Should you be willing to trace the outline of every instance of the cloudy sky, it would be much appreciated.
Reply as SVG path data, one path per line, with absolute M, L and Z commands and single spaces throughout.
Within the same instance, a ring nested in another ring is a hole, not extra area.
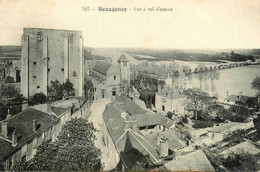
M 197 48 L 204 49 L 211 48 L 260 48 L 260 0 L 159 0 L 145 0 L 140 2 L 139 0 L 0 0 L 0 45 L 20 45 L 23 27 L 82 30 L 86 47 L 129 47 L 152 48 L 182 48 L 186 49 Z M 167 8 L 172 8 L 173 12 L 143 12 L 135 12 L 133 7 L 144 8 L 156 7 Z M 98 6 L 103 7 L 115 7 L 128 8 L 128 12 L 98 12 Z M 90 11 L 82 11 L 82 6 L 89 7 Z

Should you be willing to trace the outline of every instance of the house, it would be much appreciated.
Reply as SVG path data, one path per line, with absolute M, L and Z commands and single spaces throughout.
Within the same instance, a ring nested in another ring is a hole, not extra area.
M 42 142 L 46 140 L 53 140 L 54 142 L 61 130 L 62 125 L 71 118 L 71 112 L 70 108 L 65 108 L 53 107 L 49 104 L 42 104 L 44 105 L 39 105 L 28 108 L 12 117 L 9 117 L 5 120 L 1 121 L 0 147 L 0 163 L 3 164 L 5 170 L 11 169 L 10 168 L 19 162 L 24 162 L 28 161 L 33 158 L 36 153 L 36 149 Z
M 256 99 L 257 102 L 257 98 L 253 97 L 247 96 L 242 95 L 242 91 L 239 95 L 231 95 L 229 96 L 225 99 L 227 104 L 235 105 L 238 101 L 239 102 L 245 103 L 250 99 Z
M 182 147 L 182 143 L 177 142 L 176 139 L 172 138 L 171 134 L 168 135 L 164 133 L 166 137 L 157 137 L 157 135 L 148 136 L 155 132 L 159 133 L 164 131 L 173 126 L 173 121 L 167 121 L 166 117 L 160 114 L 154 113 L 137 105 L 134 101 L 124 96 L 117 96 L 112 103 L 107 105 L 105 110 L 103 114 L 103 139 L 105 147 L 109 150 L 109 159 L 113 159 L 112 163 L 113 161 L 118 163 L 113 165 L 121 170 L 128 169 L 140 169 L 136 167 L 133 167 L 137 164 L 135 162 L 140 158 L 145 157 L 149 157 L 152 164 L 157 165 L 162 165 L 169 152 L 169 148 L 174 149 L 173 147 Z M 175 143 L 180 143 L 176 146 Z M 155 147 L 154 142 L 156 145 Z
M 168 170 L 177 171 L 185 171 L 189 170 L 194 171 L 215 171 L 214 167 L 213 167 L 203 151 L 200 149 L 182 156 L 180 156 L 165 164 L 166 169 Z
M 226 135 L 240 129 L 247 129 L 255 127 L 252 121 L 247 123 L 235 122 L 229 122 L 222 124 L 221 124 L 218 126 L 213 127 L 208 129 L 208 133 L 204 134 L 208 137 L 211 137 L 213 141 L 212 144 L 217 142 L 223 140 Z M 208 140 L 207 138 L 206 140 Z
M 119 58 L 117 64 L 113 64 L 103 61 L 89 61 L 87 60 L 86 70 L 87 72 L 85 78 L 85 96 L 93 100 L 98 100 L 104 98 L 110 98 L 111 96 L 115 96 L 126 91 L 127 87 L 130 83 L 130 63 L 125 54 L 122 54 Z
M 249 140 L 245 139 L 245 141 L 234 146 L 230 147 L 226 149 L 221 152 L 220 151 L 220 155 L 222 155 L 227 156 L 230 152 L 238 154 L 242 152 L 248 153 L 252 155 L 255 155 L 260 153 L 260 144 L 255 142 L 253 142 Z
M 160 85 L 158 87 L 158 91 L 155 95 L 155 108 L 166 113 L 168 112 L 172 112 L 177 115 L 185 115 L 186 113 L 186 97 L 180 94 L 180 92 L 174 88 L 170 86 L 166 86 L 162 89 Z

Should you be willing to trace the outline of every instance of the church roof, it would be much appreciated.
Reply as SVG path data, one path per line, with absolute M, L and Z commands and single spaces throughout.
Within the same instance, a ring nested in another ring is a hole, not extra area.
M 97 61 L 95 66 L 93 70 L 94 70 L 102 74 L 106 75 L 108 70 L 112 65 L 112 64 L 105 62 L 101 61 Z
M 129 61 L 125 54 L 124 53 L 119 57 L 118 62 L 129 62 Z

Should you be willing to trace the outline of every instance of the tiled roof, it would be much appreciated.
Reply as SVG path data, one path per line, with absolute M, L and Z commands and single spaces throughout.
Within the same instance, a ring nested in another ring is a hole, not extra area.
M 34 137 L 39 134 L 46 129 L 58 123 L 58 119 L 55 117 L 46 113 L 41 112 L 37 110 L 29 108 L 27 108 L 27 109 L 8 119 L 1 121 L 1 123 L 6 122 L 7 122 L 8 132 L 8 140 L 12 140 L 12 132 L 15 130 L 17 134 L 18 139 L 17 146 L 13 147 L 6 143 L 3 142 L 5 142 L 1 137 L 0 140 L 4 143 L 5 147 L 4 145 L 3 147 L 1 143 L 0 149 L 1 155 L 0 153 L 0 158 L 5 159 L 11 153 L 15 150 L 20 148 L 21 146 Z M 33 120 L 37 120 L 38 127 L 37 132 L 33 132 Z
M 129 62 L 129 61 L 125 54 L 124 53 L 119 57 L 118 62 Z
M 120 140 L 120 141 L 116 143 L 116 147 L 119 148 L 119 152 L 123 152 L 125 150 L 125 145 L 127 145 L 127 141 L 129 141 L 134 149 L 139 151 L 144 156 L 148 155 L 152 161 L 157 163 L 161 160 L 160 159 L 158 155 L 158 154 L 154 148 L 140 136 L 139 135 L 134 133 L 131 131 L 127 131 Z M 124 146 L 122 146 L 123 144 Z
M 62 114 L 70 109 L 71 108 L 54 107 L 52 107 L 52 111 L 58 116 L 62 115 Z
M 143 139 L 141 135 L 134 133 L 130 130 L 125 131 L 124 127 L 124 123 L 125 119 L 129 119 L 130 116 L 128 114 L 124 114 L 127 115 L 125 117 L 121 116 L 121 113 L 125 113 L 124 110 L 120 104 L 121 103 L 116 100 L 115 101 L 108 105 L 105 110 L 103 114 L 103 118 L 107 128 L 114 143 L 119 153 L 124 151 L 125 150 L 126 142 L 127 138 L 130 141 L 133 148 L 137 150 L 145 156 L 145 155 L 149 155 L 152 161 L 154 162 L 158 162 L 159 158 L 157 152 L 153 149 L 151 145 Z
M 144 109 L 136 104 L 135 102 L 128 98 L 124 96 L 118 96 L 117 95 L 116 100 L 123 103 L 124 105 L 125 110 L 131 115 L 143 114 L 147 113 L 147 110 Z
M 93 79 L 94 79 L 98 82 L 100 82 L 103 78 L 99 76 L 94 73 L 93 73 L 88 76 Z
M 108 70 L 112 65 L 112 64 L 105 62 L 101 61 L 97 61 L 95 67 L 92 69 L 104 75 L 106 75 Z
M 243 142 L 229 148 L 221 152 L 220 154 L 226 155 L 232 152 L 236 153 L 245 152 L 246 152 L 253 155 L 260 153 L 260 144 L 256 143 L 255 143 L 247 140 Z
M 236 126 L 239 125 L 243 124 L 244 123 L 236 122 L 229 122 L 224 124 L 223 124 L 219 126 L 218 126 L 208 129 L 209 132 L 214 132 L 218 133 L 231 129 L 231 128 Z
M 172 124 L 173 126 L 173 121 L 169 119 L 161 114 L 157 113 L 150 113 L 146 114 L 143 114 L 133 115 L 129 118 L 135 118 L 137 121 L 137 126 L 139 127 L 155 125 L 166 125 L 167 128 L 170 128 Z
M 172 170 L 174 171 L 176 170 L 181 171 L 185 170 L 202 171 L 215 171 L 214 167 L 212 166 L 210 162 L 207 158 L 204 152 L 201 149 L 186 155 L 178 157 L 165 165 L 165 166 L 168 170 Z
M 87 65 L 88 69 L 93 69 L 95 66 L 97 62 L 96 60 L 86 60 Z
M 161 134 L 167 138 L 169 142 L 169 149 L 173 150 L 182 148 L 186 146 L 185 142 L 183 141 L 178 137 L 176 135 L 174 130 L 166 130 L 158 133 L 154 133 L 146 135 L 145 134 L 145 139 L 154 147 L 158 146 L 157 145 L 156 139 L 158 134 Z

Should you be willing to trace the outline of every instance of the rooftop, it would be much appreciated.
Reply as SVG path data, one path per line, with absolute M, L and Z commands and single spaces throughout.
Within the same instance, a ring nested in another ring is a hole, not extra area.
M 154 147 L 158 146 L 157 145 L 156 139 L 158 134 L 160 134 L 161 136 L 161 134 L 167 138 L 169 142 L 169 149 L 173 150 L 172 151 L 176 149 L 180 149 L 181 148 L 186 147 L 186 143 L 180 139 L 180 138 L 176 136 L 175 131 L 171 130 L 167 130 L 157 133 L 150 134 L 145 136 L 145 139 Z
M 215 171 L 214 167 L 213 167 L 203 151 L 201 149 L 199 150 L 198 150 L 186 155 L 178 157 L 165 165 L 165 167 L 169 170 L 176 170 L 181 171 L 185 170 L 208 171 Z
M 3 139 L 4 137 L 5 136 L 1 136 L 0 141 L 1 145 L 0 149 L 1 155 L 0 153 L 0 158 L 5 159 L 11 153 L 15 150 L 19 148 L 29 140 L 41 133 L 46 129 L 58 123 L 58 119 L 54 116 L 48 114 L 31 108 L 27 108 L 27 109 L 8 119 L 1 121 L 1 123 L 7 122 L 8 134 L 6 139 Z M 12 141 L 12 134 L 14 130 L 16 131 L 18 140 L 17 145 L 13 147 L 11 142 L 5 141 L 7 139 Z M 37 120 L 38 127 L 36 132 L 33 131 L 33 120 Z
M 124 53 L 119 57 L 118 62 L 129 62 L 129 61 L 125 54 Z
M 220 154 L 226 155 L 232 152 L 236 153 L 245 152 L 246 152 L 253 155 L 260 153 L 260 145 L 259 143 L 255 143 L 251 141 L 247 140 L 243 142 L 229 148 L 221 152 Z
M 125 109 L 130 115 L 145 114 L 148 112 L 147 110 L 137 105 L 135 102 L 128 98 L 124 96 L 118 96 L 117 95 L 116 100 L 119 102 L 123 103 L 123 106 Z
M 112 64 L 105 62 L 101 61 L 97 61 L 95 67 L 92 69 L 104 75 L 106 75 L 108 70 L 112 65 Z
M 251 97 L 242 95 L 241 96 L 239 99 L 239 95 L 231 95 L 225 99 L 228 101 L 234 102 L 239 101 L 246 102 L 249 98 L 253 98 L 255 97 Z
M 227 122 L 229 123 L 225 123 L 219 126 L 218 126 L 208 129 L 209 132 L 214 132 L 218 133 L 229 130 L 230 129 L 236 126 L 243 124 L 244 123 L 236 122 Z

